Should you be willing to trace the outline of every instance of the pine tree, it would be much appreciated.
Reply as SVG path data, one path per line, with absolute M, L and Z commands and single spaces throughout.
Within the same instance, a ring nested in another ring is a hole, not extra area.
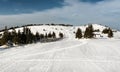
M 63 33 L 60 32 L 59 35 L 60 38 L 63 38 Z
M 22 35 L 19 29 L 18 31 L 18 35 L 17 33 L 18 39 L 18 44 L 21 44 L 22 42 L 22 38 L 21 40 L 22 36 L 21 38 Z
M 33 41 L 33 35 L 30 29 L 26 27 L 26 44 L 34 42 Z
M 48 37 L 47 32 L 45 35 L 46 40 Z
M 39 41 L 40 39 L 39 31 L 38 33 L 37 31 L 35 35 L 36 41 Z
M 45 38 L 44 34 L 40 34 L 40 39 L 41 39 Z
M 12 32 L 8 32 L 8 33 L 7 37 L 8 36 L 7 40 L 12 42 L 13 37 Z
M 56 38 L 56 35 L 54 31 L 52 34 L 53 38 Z
M 93 27 L 94 26 L 90 25 L 86 28 L 84 35 L 85 38 L 93 38 L 94 34 L 92 33 L 94 32 Z
M 17 34 L 15 29 L 13 27 L 12 36 L 12 42 L 16 44 L 18 43 L 18 34 Z
M 26 25 L 23 29 L 23 31 L 21 35 L 21 38 L 22 44 L 27 44 L 32 42 L 31 39 L 32 34 L 30 29 L 29 28 L 28 29 Z
M 87 27 L 84 33 L 84 38 L 87 38 L 88 34 L 88 29 Z
M 21 37 L 21 44 L 26 44 L 26 36 L 24 32 L 22 32 Z
M 6 44 L 9 40 L 10 38 L 9 37 L 10 33 L 8 31 L 7 26 L 5 26 L 5 30 L 2 37 L 1 42 L 2 45 Z
M 80 39 L 81 37 L 82 39 L 82 32 L 80 28 L 78 28 L 76 34 L 76 38 Z
M 18 39 L 19 41 L 17 34 L 13 39 L 13 43 L 18 44 Z
M 52 36 L 51 31 L 48 35 L 48 38 L 52 38 Z
M 109 30 L 110 29 L 104 28 L 106 29 L 103 29 L 102 33 L 107 34 L 108 34 Z
M 108 34 L 109 39 L 110 38 L 113 37 L 113 33 L 111 29 L 109 29 Z

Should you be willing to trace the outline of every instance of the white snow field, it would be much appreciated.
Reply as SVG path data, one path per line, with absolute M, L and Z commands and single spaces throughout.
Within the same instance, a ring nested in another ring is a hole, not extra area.
M 75 27 L 71 27 L 53 26 L 48 27 L 50 26 L 44 27 L 46 26 L 34 27 L 36 26 L 32 27 L 31 28 L 33 32 L 38 31 L 44 33 L 41 29 L 45 29 L 44 28 L 47 30 L 46 32 L 52 31 L 51 27 L 53 29 L 57 27 L 58 30 L 52 30 L 55 31 L 57 34 L 60 31 L 64 33 L 66 37 L 62 40 L 54 42 L 46 43 L 41 43 L 33 44 L 22 46 L 15 47 L 7 49 L 3 49 L 1 46 L 0 53 L 0 72 L 120 72 L 120 34 L 119 32 L 115 33 L 115 37 L 110 39 L 106 37 L 105 38 L 91 39 L 80 39 L 78 40 L 74 38 L 74 34 L 73 31 L 76 31 L 79 26 Z M 95 28 L 97 29 L 98 28 L 101 30 L 105 28 L 103 25 L 103 27 L 95 24 L 94 27 Z M 83 27 L 79 27 L 83 30 L 86 29 Z

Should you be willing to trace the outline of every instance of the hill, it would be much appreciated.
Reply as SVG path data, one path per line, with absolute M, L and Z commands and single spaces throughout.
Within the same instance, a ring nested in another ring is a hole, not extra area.
M 95 30 L 99 29 L 100 31 L 99 32 L 95 32 L 95 34 L 99 34 L 103 36 L 103 37 L 98 36 L 98 37 L 90 39 L 86 39 L 84 38 L 77 40 L 79 39 L 75 39 L 75 35 L 74 33 L 79 27 L 84 33 L 85 29 L 88 25 L 82 26 L 73 26 L 69 27 L 63 26 L 45 26 L 47 25 L 39 26 L 29 26 L 29 27 L 34 34 L 37 30 L 38 31 L 41 33 L 43 33 L 55 31 L 56 33 L 60 32 L 64 33 L 65 37 L 64 39 L 59 41 L 47 43 L 42 43 L 30 44 L 22 46 L 19 46 L 8 49 L 0 49 L 0 72 L 42 72 L 91 72 L 119 72 L 120 70 L 120 60 L 120 46 L 119 48 L 120 40 L 120 31 L 114 32 L 114 36 L 113 38 L 109 38 L 105 35 L 107 34 L 102 34 L 102 30 L 106 28 L 106 27 L 101 25 L 95 24 L 93 24 L 94 30 Z M 22 28 L 18 28 L 15 30 L 22 30 Z

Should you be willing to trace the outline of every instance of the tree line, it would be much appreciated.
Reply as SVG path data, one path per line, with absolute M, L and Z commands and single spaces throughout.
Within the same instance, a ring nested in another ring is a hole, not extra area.
M 79 39 L 83 37 L 86 38 L 94 38 L 94 34 L 95 36 L 94 32 L 99 32 L 99 30 L 94 30 L 92 25 L 88 25 L 88 26 L 85 31 L 83 35 L 81 28 L 80 30 L 80 28 L 78 28 L 75 34 L 75 37 Z M 107 28 L 103 30 L 102 33 L 107 34 L 108 34 L 109 39 L 110 38 L 113 37 L 113 33 L 112 29 L 108 28 L 107 30 Z
M 8 43 L 11 44 L 9 43 L 14 44 L 12 43 L 20 45 L 18 44 L 29 44 L 38 42 L 43 39 L 50 39 L 48 38 L 55 39 L 56 37 L 56 33 L 54 32 L 51 33 L 50 31 L 47 35 L 47 33 L 45 34 L 39 34 L 39 32 L 36 32 L 36 34 L 33 34 L 30 29 L 31 28 L 26 27 L 28 26 L 24 27 L 23 26 L 23 30 L 22 33 L 19 29 L 17 33 L 14 27 L 12 30 L 13 31 L 9 31 L 7 28 L 7 25 L 5 28 L 5 32 L 4 30 L 3 34 L 0 39 L 0 45 L 4 45 Z M 62 38 L 63 38 L 63 33 L 59 33 L 59 37 Z

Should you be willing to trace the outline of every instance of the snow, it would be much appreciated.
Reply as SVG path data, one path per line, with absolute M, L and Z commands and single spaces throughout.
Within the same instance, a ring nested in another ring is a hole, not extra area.
M 114 38 L 108 38 L 103 34 L 104 37 L 103 38 L 93 39 L 78 39 L 80 40 L 73 38 L 75 37 L 73 32 L 77 30 L 78 27 L 85 29 L 85 26 L 64 27 L 62 26 L 35 26 L 31 27 L 30 25 L 31 30 L 35 33 L 37 31 L 39 31 L 41 33 L 48 33 L 54 31 L 57 33 L 62 32 L 64 33 L 66 37 L 62 40 L 56 42 L 44 43 L 30 44 L 22 46 L 12 47 L 14 48 L 5 49 L 2 47 L 0 47 L 1 48 L 0 51 L 0 72 L 119 72 L 120 70 L 120 46 L 119 48 L 120 40 L 120 32 L 116 32 Z M 94 24 L 94 28 L 98 28 L 101 30 L 105 28 L 104 26 Z M 44 28 L 47 31 L 43 31 Z M 56 29 L 57 27 L 57 31 Z M 17 30 L 19 30 L 18 28 Z
M 101 31 L 106 28 L 108 28 L 99 24 L 92 24 L 94 29 L 97 30 L 95 29 L 99 29 Z

